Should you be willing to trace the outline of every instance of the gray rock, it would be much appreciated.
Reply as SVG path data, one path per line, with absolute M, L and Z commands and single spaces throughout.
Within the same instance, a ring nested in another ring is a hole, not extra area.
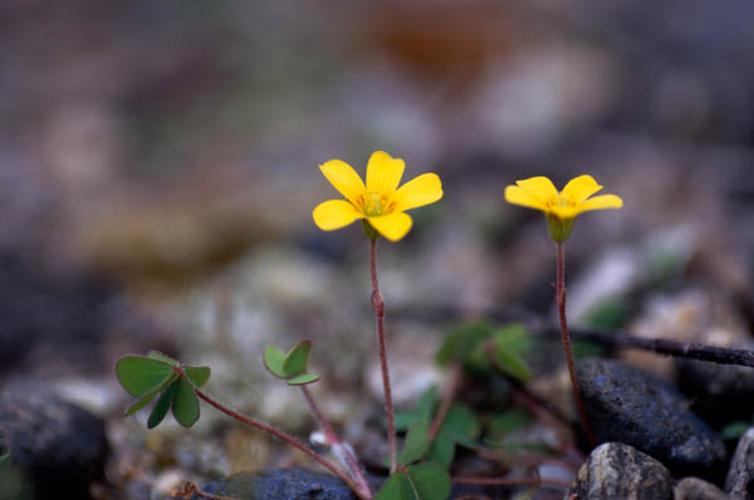
M 581 500 L 613 500 L 617 499 L 634 500 L 670 500 L 673 494 L 671 474 L 660 462 L 630 446 L 620 443 L 605 443 L 594 449 L 580 469 L 576 481 L 569 494 Z
M 43 383 L 26 381 L 12 384 L 5 388 L 0 398 L 0 435 L 6 443 L 11 455 L 13 464 L 21 468 L 33 487 L 37 498 L 56 498 L 62 491 L 70 498 L 88 499 L 91 482 L 104 478 L 104 468 L 109 449 L 103 420 L 85 410 L 62 400 Z
M 701 479 L 694 477 L 686 477 L 677 483 L 674 489 L 674 500 L 727 500 L 729 497 L 716 486 Z
M 754 412 L 754 368 L 731 365 L 724 365 L 710 362 L 691 360 L 679 360 L 677 364 L 679 368 L 679 387 L 688 394 L 693 396 L 695 411 L 713 425 L 722 425 L 733 420 L 748 419 Z M 754 345 L 746 345 L 742 348 L 752 349 Z
M 725 487 L 727 493 L 735 498 L 754 498 L 754 428 L 750 428 L 740 439 L 730 465 L 726 480 Z
M 664 381 L 639 370 L 616 361 L 592 359 L 579 364 L 579 377 L 587 411 L 598 442 L 617 441 L 628 444 L 655 457 L 675 471 L 706 476 L 713 474 L 716 468 L 721 467 L 726 455 L 724 446 L 719 436 L 703 421 L 688 409 L 688 403 L 676 388 Z
M 290 468 L 288 469 L 274 469 L 256 474 L 239 474 L 225 480 L 220 480 L 205 486 L 203 490 L 207 493 L 216 495 L 236 497 L 240 500 L 352 500 L 356 498 L 349 488 L 338 478 L 328 474 L 316 472 L 300 468 Z M 194 499 L 200 500 L 200 496 Z

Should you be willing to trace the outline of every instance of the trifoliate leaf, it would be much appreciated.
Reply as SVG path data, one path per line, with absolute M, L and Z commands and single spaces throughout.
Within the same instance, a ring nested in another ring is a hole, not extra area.
M 146 406 L 155 398 L 158 393 L 162 391 L 172 382 L 177 378 L 177 374 L 173 373 L 160 384 L 145 393 L 133 404 L 125 411 L 124 416 L 127 417 L 134 414 Z
M 426 463 L 408 467 L 408 475 L 409 479 L 413 484 L 413 488 L 418 495 L 418 500 L 445 500 L 449 498 L 452 486 L 451 479 L 447 469 L 435 463 Z
M 191 383 L 184 378 L 181 378 L 177 381 L 178 385 L 175 395 L 173 399 L 172 410 L 173 415 L 178 423 L 184 427 L 191 427 L 199 418 L 199 401 Z
M 268 345 L 265 349 L 263 357 L 265 366 L 270 373 L 276 377 L 281 378 L 287 378 L 284 369 L 284 365 L 286 358 L 286 353 L 279 348 L 273 345 Z
M 493 416 L 487 424 L 487 437 L 491 443 L 497 443 L 507 435 L 527 427 L 532 424 L 532 419 L 529 414 L 521 410 L 513 409 Z
M 150 414 L 147 422 L 147 426 L 149 429 L 153 429 L 161 423 L 165 417 L 173 401 L 179 385 L 180 383 L 180 378 L 171 383 L 161 395 Z
M 305 340 L 296 344 L 288 353 L 283 366 L 283 371 L 287 378 L 293 377 L 301 374 L 305 372 L 307 367 L 309 355 L 311 347 L 311 341 Z
M 313 383 L 319 380 L 319 376 L 312 374 L 300 374 L 302 375 L 295 376 L 287 380 L 289 385 L 304 385 L 308 384 Z
M 436 361 L 441 365 L 446 365 L 453 361 L 462 362 L 466 362 L 468 357 L 482 344 L 492 335 L 493 331 L 491 327 L 484 323 L 474 323 L 456 327 L 449 333 L 436 355 Z
M 398 463 L 401 465 L 407 465 L 419 460 L 427 453 L 430 444 L 428 438 L 429 426 L 423 422 L 417 422 L 410 427 L 407 433 L 402 450 L 398 457 Z
M 495 348 L 494 353 L 499 367 L 515 378 L 525 382 L 532 378 L 532 374 L 525 359 L 531 348 L 531 342 L 529 334 L 523 326 L 514 324 L 501 329 L 495 333 L 493 338 Z
M 183 369 L 185 374 L 196 388 L 200 388 L 205 385 L 211 375 L 211 371 L 209 367 L 187 367 Z
M 126 391 L 133 396 L 140 397 L 151 390 L 165 382 L 173 374 L 173 366 L 165 361 L 153 359 L 149 357 L 133 355 L 129 355 L 120 358 L 116 365 L 116 375 L 119 381 Z
M 456 402 L 450 409 L 442 425 L 440 430 L 460 443 L 470 445 L 474 445 L 481 432 L 481 426 L 478 416 L 467 406 Z
M 454 458 L 456 444 L 454 439 L 446 433 L 445 434 L 441 429 L 436 436 L 432 444 L 428 457 L 429 460 L 440 464 L 445 467 L 450 467 Z
M 385 481 L 380 489 L 377 493 L 375 500 L 417 500 L 411 483 L 406 475 L 402 473 L 397 473 L 392 475 Z

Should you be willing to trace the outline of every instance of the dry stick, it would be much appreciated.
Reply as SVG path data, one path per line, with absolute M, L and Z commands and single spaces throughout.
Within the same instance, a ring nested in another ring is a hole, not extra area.
M 222 413 L 245 425 L 268 433 L 297 449 L 327 469 L 339 478 L 353 491 L 362 499 L 367 500 L 371 497 L 365 496 L 361 493 L 357 484 L 342 471 L 326 459 L 320 456 L 306 445 L 294 437 L 276 428 L 230 409 L 195 387 L 194 389 L 197 396 L 209 404 Z
M 576 404 L 581 423 L 587 437 L 592 447 L 595 447 L 597 442 L 587 416 L 583 399 L 575 368 L 571 346 L 570 335 L 568 328 L 566 316 L 566 298 L 565 275 L 565 253 L 563 243 L 557 243 L 556 287 L 556 299 L 560 324 L 562 342 L 565 354 L 568 370 Z
M 575 338 L 600 344 L 607 347 L 630 348 L 650 351 L 659 354 L 724 364 L 754 367 L 754 350 L 741 349 L 712 346 L 696 343 L 686 343 L 667 339 L 649 338 L 640 337 L 617 331 L 602 331 L 594 329 L 576 329 L 571 332 Z
M 371 488 L 363 473 L 362 467 L 352 449 L 348 444 L 342 442 L 330 423 L 320 410 L 307 386 L 302 384 L 301 389 L 320 428 L 324 434 L 326 442 L 333 450 L 336 456 L 345 466 L 351 476 L 357 483 L 363 493 L 368 494 L 371 498 L 372 494 Z
M 390 453 L 390 470 L 391 474 L 395 473 L 397 466 L 397 448 L 391 385 L 387 357 L 386 341 L 384 327 L 384 319 L 385 313 L 384 300 L 378 284 L 376 240 L 370 238 L 369 253 L 371 284 L 373 289 L 371 299 L 375 314 L 376 328 L 378 340 L 381 371 L 387 420 L 387 434 Z

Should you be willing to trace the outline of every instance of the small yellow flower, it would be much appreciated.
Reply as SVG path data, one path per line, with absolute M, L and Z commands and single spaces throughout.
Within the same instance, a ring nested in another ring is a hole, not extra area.
M 404 171 L 405 163 L 402 159 L 394 158 L 384 151 L 375 151 L 369 159 L 367 166 L 366 185 L 351 166 L 340 160 L 330 160 L 320 166 L 320 170 L 330 183 L 344 196 L 345 200 L 329 200 L 319 204 L 313 211 L 313 220 L 320 229 L 327 231 L 339 229 L 361 219 L 366 219 L 374 230 L 391 241 L 397 241 L 404 237 L 412 227 L 412 218 L 404 211 L 433 203 L 442 198 L 443 194 L 440 178 L 434 173 L 425 173 L 398 187 Z
M 540 176 L 517 181 L 515 186 L 510 184 L 505 190 L 505 199 L 509 203 L 543 211 L 547 217 L 550 235 L 556 241 L 561 243 L 569 237 L 573 223 L 578 215 L 591 210 L 614 209 L 623 207 L 623 201 L 618 195 L 610 194 L 591 197 L 603 188 L 589 175 L 581 175 L 569 181 L 562 191 L 558 191 L 548 177 Z

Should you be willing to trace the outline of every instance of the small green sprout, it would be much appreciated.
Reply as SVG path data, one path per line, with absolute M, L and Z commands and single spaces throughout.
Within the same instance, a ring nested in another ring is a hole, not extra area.
M 264 362 L 266 369 L 274 376 L 286 380 L 288 384 L 293 386 L 310 384 L 319 380 L 319 376 L 307 372 L 308 361 L 311 348 L 311 341 L 305 340 L 296 344 L 286 353 L 279 348 L 273 345 L 268 345 L 264 352 Z

